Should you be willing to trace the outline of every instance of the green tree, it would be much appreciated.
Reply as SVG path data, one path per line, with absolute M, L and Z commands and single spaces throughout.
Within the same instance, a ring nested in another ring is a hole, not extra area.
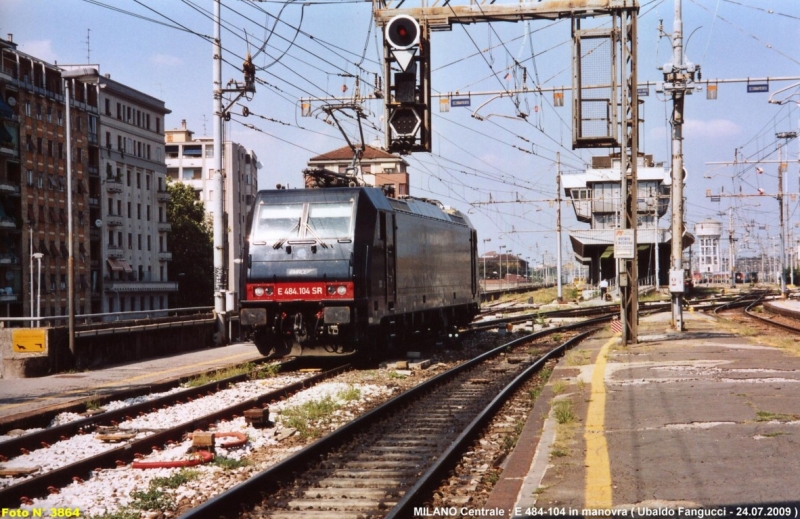
M 189 185 L 167 179 L 167 189 L 172 197 L 167 205 L 167 218 L 172 227 L 169 239 L 173 259 L 169 267 L 169 281 L 178 281 L 179 289 L 176 300 L 176 306 L 184 307 L 203 306 L 213 306 L 213 233 L 206 217 L 203 204 L 198 200 L 194 189 Z

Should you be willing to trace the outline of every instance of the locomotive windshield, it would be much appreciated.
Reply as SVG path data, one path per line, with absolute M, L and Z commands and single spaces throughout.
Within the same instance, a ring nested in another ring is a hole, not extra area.
M 251 238 L 253 243 L 265 242 L 274 242 L 279 243 L 298 239 L 302 240 L 309 239 L 318 240 L 344 238 L 350 237 L 353 212 L 353 204 L 346 202 L 331 203 L 264 204 L 259 207 Z
M 352 206 L 348 203 L 328 203 L 324 204 L 310 203 L 307 220 L 307 226 L 313 235 L 321 239 L 327 239 L 344 238 L 350 236 L 350 225 L 352 214 Z
M 282 239 L 289 239 L 297 236 L 300 229 L 300 224 L 303 213 L 303 203 L 297 204 L 263 205 L 259 207 L 257 220 L 253 230 L 253 241 L 272 241 Z

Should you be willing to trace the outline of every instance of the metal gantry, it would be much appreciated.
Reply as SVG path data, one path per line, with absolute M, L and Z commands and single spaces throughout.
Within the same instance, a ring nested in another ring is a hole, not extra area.
M 622 343 L 635 343 L 637 339 L 638 287 L 636 234 L 637 222 L 637 174 L 639 107 L 637 88 L 637 21 L 639 6 L 638 0 L 574 0 L 569 2 L 505 3 L 450 2 L 436 6 L 429 6 L 422 0 L 419 6 L 407 7 L 405 1 L 373 0 L 373 15 L 378 27 L 386 27 L 402 17 L 413 18 L 419 24 L 424 53 L 412 58 L 423 73 L 415 86 L 417 95 L 408 101 L 400 99 L 408 88 L 399 86 L 407 69 L 400 64 L 400 72 L 395 74 L 397 59 L 393 51 L 402 45 L 385 42 L 385 79 L 384 100 L 387 116 L 387 148 L 408 152 L 417 151 L 432 151 L 425 145 L 424 134 L 420 145 L 416 133 L 409 132 L 394 140 L 389 122 L 398 116 L 419 115 L 421 128 L 430 117 L 431 104 L 429 72 L 431 47 L 429 37 L 431 31 L 450 30 L 454 24 L 570 18 L 573 22 L 573 148 L 615 147 L 620 149 L 622 191 L 622 230 L 631 235 L 633 242 L 632 257 L 619 260 L 621 296 L 621 316 L 623 324 Z M 598 69 L 602 71 L 601 83 L 609 82 L 611 86 L 596 94 L 598 79 L 583 73 L 583 61 L 592 62 L 599 55 L 607 62 Z M 611 15 L 613 29 L 580 29 L 580 19 Z M 429 136 L 430 127 L 424 127 Z

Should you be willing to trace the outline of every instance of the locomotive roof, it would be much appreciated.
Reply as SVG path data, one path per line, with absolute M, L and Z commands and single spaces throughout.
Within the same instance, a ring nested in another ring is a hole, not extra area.
M 355 187 L 353 188 L 296 189 L 288 190 L 273 190 L 259 191 L 257 199 L 261 200 L 266 197 L 287 202 L 299 202 L 313 200 L 338 201 L 345 200 L 354 196 L 366 196 L 376 208 L 389 211 L 394 210 L 453 222 L 472 227 L 466 215 L 456 210 L 447 208 L 435 201 L 414 198 L 410 197 L 401 199 L 388 198 L 380 188 L 372 187 Z

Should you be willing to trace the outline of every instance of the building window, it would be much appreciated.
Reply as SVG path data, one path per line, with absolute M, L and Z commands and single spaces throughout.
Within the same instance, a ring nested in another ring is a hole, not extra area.
M 142 218 L 141 208 L 141 204 L 139 203 L 137 203 L 137 219 L 141 220 Z
M 202 168 L 183 168 L 183 174 L 182 176 L 183 180 L 200 180 L 202 177 Z
M 151 251 L 151 236 L 149 235 L 147 235 L 147 251 Z
M 128 233 L 128 249 L 132 249 L 133 247 L 132 233 Z
M 140 234 L 137 235 L 137 240 L 138 250 L 142 250 L 142 235 Z
M 109 99 L 105 99 L 105 114 L 108 116 L 112 115 L 111 114 L 111 104 Z
M 122 119 L 122 108 L 121 103 L 117 102 L 116 104 L 117 112 L 117 119 L 120 120 Z

